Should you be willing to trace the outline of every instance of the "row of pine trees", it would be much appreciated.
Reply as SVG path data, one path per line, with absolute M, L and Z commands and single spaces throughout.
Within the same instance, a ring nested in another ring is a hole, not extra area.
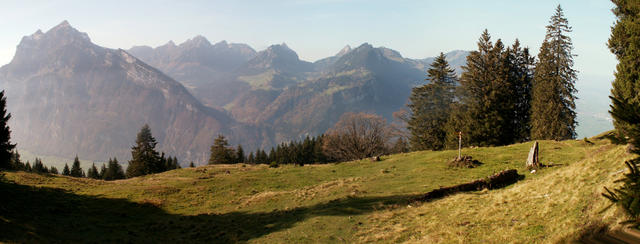
M 236 149 L 230 147 L 228 141 L 223 135 L 219 135 L 214 141 L 214 144 L 211 146 L 209 164 L 229 164 L 238 163 L 261 164 L 269 164 L 273 166 L 284 164 L 295 164 L 299 165 L 319 163 L 326 163 L 335 161 L 325 155 L 322 148 L 323 136 L 313 137 L 307 137 L 301 141 L 292 141 L 288 143 L 283 143 L 271 149 L 268 153 L 260 148 L 254 152 L 250 152 L 248 156 L 244 153 L 242 146 L 238 145 Z
M 96 179 L 111 180 L 115 180 L 129 178 L 149 174 L 157 173 L 180 168 L 180 165 L 176 157 L 167 157 L 164 153 L 160 153 L 155 150 L 156 140 L 152 135 L 148 125 L 144 125 L 137 136 L 136 144 L 132 149 L 132 160 L 129 161 L 129 165 L 125 171 L 116 158 L 110 159 L 98 170 L 94 163 L 86 172 L 81 168 L 78 156 L 75 157 L 71 165 L 65 164 L 64 168 L 60 172 L 55 166 L 47 167 L 43 164 L 41 159 L 36 158 L 32 166 L 30 162 L 23 163 L 17 150 L 10 151 L 10 158 L 7 164 L 0 168 L 38 173 L 44 173 L 59 174 L 74 177 L 84 177 Z M 193 162 L 190 167 L 194 167 Z M 5 98 L 3 97 L 0 102 Z
M 457 76 L 442 53 L 435 60 L 428 71 L 427 79 L 431 83 L 413 88 L 408 105 L 411 112 L 407 120 L 407 127 L 411 134 L 409 139 L 412 150 L 439 150 L 458 146 L 458 136 L 460 132 L 465 145 L 484 146 L 505 145 L 529 140 L 544 139 L 561 140 L 575 138 L 576 119 L 575 100 L 577 72 L 573 67 L 572 40 L 567 34 L 572 31 L 559 5 L 547 28 L 547 33 L 540 49 L 537 60 L 529 54 L 528 48 L 522 47 L 518 39 L 508 48 L 499 38 L 494 44 L 488 31 L 483 32 L 477 44 L 478 49 L 469 54 L 461 76 Z

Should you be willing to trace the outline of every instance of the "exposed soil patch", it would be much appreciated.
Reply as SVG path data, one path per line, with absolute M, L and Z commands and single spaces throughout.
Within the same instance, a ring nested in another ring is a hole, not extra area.
M 442 187 L 429 192 L 415 200 L 420 201 L 428 201 L 440 198 L 460 192 L 478 191 L 484 189 L 496 189 L 504 187 L 514 183 L 518 181 L 522 176 L 517 173 L 517 170 L 513 169 L 505 170 L 488 177 L 484 179 L 480 179 L 467 183 L 446 187 Z

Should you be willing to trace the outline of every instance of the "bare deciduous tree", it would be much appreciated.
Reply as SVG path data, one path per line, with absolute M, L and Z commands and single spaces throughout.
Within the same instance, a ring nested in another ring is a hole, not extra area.
M 323 147 L 325 154 L 340 161 L 356 160 L 381 155 L 385 153 L 391 131 L 385 119 L 377 115 L 362 113 L 345 113 L 340 119 L 325 135 Z

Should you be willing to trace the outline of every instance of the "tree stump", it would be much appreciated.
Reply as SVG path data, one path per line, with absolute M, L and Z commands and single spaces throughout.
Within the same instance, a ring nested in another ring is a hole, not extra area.
M 536 140 L 530 150 L 526 163 L 527 168 L 530 169 L 534 169 L 539 167 L 540 165 L 538 157 L 539 145 L 537 141 Z

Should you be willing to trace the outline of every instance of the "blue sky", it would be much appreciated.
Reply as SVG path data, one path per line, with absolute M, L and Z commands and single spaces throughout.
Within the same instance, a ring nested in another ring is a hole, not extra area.
M 159 46 L 171 40 L 180 43 L 197 35 L 203 35 L 214 43 L 222 40 L 245 43 L 260 51 L 272 44 L 285 43 L 297 52 L 303 60 L 312 61 L 335 54 L 346 45 L 357 46 L 365 42 L 398 50 L 404 57 L 423 58 L 454 50 L 474 50 L 481 33 L 486 27 L 494 39 L 500 38 L 509 45 L 517 38 L 536 55 L 545 34 L 545 28 L 557 5 L 561 4 L 573 30 L 571 34 L 575 48 L 575 67 L 579 72 L 579 80 L 576 85 L 579 91 L 578 116 L 582 125 L 578 129 L 579 136 L 591 134 L 581 131 L 591 127 L 611 127 L 607 114 L 609 89 L 617 61 L 605 46 L 615 19 L 610 10 L 614 5 L 608 0 L 576 0 L 568 1 L 548 0 L 526 1 L 504 0 L 436 0 L 411 1 L 337 0 L 306 0 L 252 1 L 233 0 L 217 1 L 36 1 L 24 0 L 20 1 L 3 1 L 0 10 L 0 65 L 9 63 L 21 38 L 40 29 L 45 31 L 65 20 L 81 31 L 86 32 L 95 43 L 105 47 L 127 49 L 135 45 Z M 600 118 L 594 126 L 594 118 Z
M 612 3 L 603 0 L 547 1 L 455 1 L 379 1 L 333 0 L 230 1 L 4 1 L 0 10 L 0 65 L 9 62 L 21 37 L 32 33 L 38 29 L 47 30 L 65 19 L 81 31 L 87 32 L 95 43 L 112 48 L 129 48 L 134 45 L 146 45 L 157 46 L 173 39 L 177 44 L 200 33 L 212 42 L 223 40 L 247 43 L 259 51 L 272 44 L 285 42 L 305 60 L 312 61 L 335 54 L 346 44 L 356 46 L 364 42 L 399 50 L 405 57 L 422 58 L 436 55 L 441 51 L 460 49 L 472 50 L 483 29 L 487 28 L 494 38 L 501 38 L 509 44 L 516 38 L 536 52 L 545 34 L 544 28 L 558 3 L 562 5 L 574 31 L 572 35 L 577 54 L 576 65 L 583 73 L 599 75 L 610 75 L 616 62 L 605 46 L 614 17 L 611 13 Z

